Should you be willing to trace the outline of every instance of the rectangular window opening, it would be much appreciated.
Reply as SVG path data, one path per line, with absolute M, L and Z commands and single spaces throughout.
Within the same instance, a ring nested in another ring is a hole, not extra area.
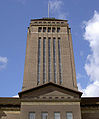
M 29 112 L 29 119 L 35 119 L 35 112 Z
M 60 28 L 57 28 L 57 32 L 59 33 L 60 32 Z
M 50 47 L 51 44 L 50 39 L 51 41 L 51 37 L 48 37 L 48 80 L 50 83 L 51 75 L 51 45 Z
M 59 112 L 55 112 L 54 115 L 54 119 L 60 119 L 60 113 Z
M 42 116 L 42 119 L 48 119 L 48 113 L 47 112 L 43 112 L 41 116 Z
M 66 115 L 66 119 L 73 119 L 73 117 L 72 112 L 67 112 Z
M 52 29 L 52 32 L 56 32 L 54 31 L 56 30 L 54 26 Z
M 38 30 L 38 32 L 41 32 L 42 31 L 42 27 L 39 27 Z
M 46 32 L 46 27 L 43 27 L 43 32 Z
M 43 42 L 43 83 L 47 82 L 46 81 L 46 37 L 44 37 Z
M 48 27 L 48 32 L 51 32 L 51 27 Z

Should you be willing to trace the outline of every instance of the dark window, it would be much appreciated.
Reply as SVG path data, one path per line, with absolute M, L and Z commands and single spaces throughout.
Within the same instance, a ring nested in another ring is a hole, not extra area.
M 47 22 L 42 22 L 45 24 Z
M 58 97 L 55 97 L 55 99 L 58 99 Z
M 61 22 L 61 24 L 64 24 L 64 22 Z
M 52 32 L 55 32 L 55 27 L 53 27 L 52 30 Z
M 48 37 L 48 81 L 50 81 L 51 75 L 51 45 L 50 47 L 51 44 L 51 40 L 50 42 L 51 39 L 52 38 Z
M 46 79 L 46 37 L 44 37 L 43 42 L 43 83 L 45 83 Z
M 37 86 L 39 84 L 40 80 L 40 63 L 41 51 L 41 37 L 39 37 L 38 42 L 38 65 L 37 78 Z
M 51 32 L 51 27 L 48 27 L 48 32 Z
M 49 99 L 52 99 L 52 97 L 49 97 Z
M 54 69 L 54 82 L 56 83 L 57 82 L 56 79 L 56 47 L 55 46 L 56 42 L 56 38 L 54 36 L 53 41 L 53 57 Z
M 46 27 L 43 27 L 43 32 L 46 32 Z
M 41 37 L 39 37 L 39 40 L 41 40 Z
M 61 99 L 64 99 L 64 97 L 61 97 Z
M 41 32 L 42 31 L 42 27 L 39 27 L 38 30 L 38 32 Z
M 57 22 L 58 25 L 60 22 Z
M 61 72 L 62 74 L 61 67 L 61 52 L 60 41 L 60 37 L 58 37 L 58 53 L 59 65 L 59 73 L 60 85 L 62 82 L 62 75 Z
M 60 28 L 57 28 L 57 32 L 60 32 Z
M 46 99 L 46 97 L 43 97 L 43 99 Z

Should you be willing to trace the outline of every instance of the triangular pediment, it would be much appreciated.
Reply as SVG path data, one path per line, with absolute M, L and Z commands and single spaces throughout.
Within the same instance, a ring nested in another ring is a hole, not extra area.
M 41 99 L 47 98 L 45 99 L 52 99 L 50 98 L 55 99 L 64 99 L 71 98 L 75 97 L 69 94 L 64 93 L 57 90 L 53 90 L 52 92 L 49 92 L 45 94 L 41 95 L 40 96 Z
M 79 98 L 80 97 L 82 93 L 81 92 L 69 89 L 56 84 L 50 83 L 46 84 L 45 84 L 41 86 L 39 86 L 35 88 L 33 88 L 29 90 L 24 91 L 19 93 L 20 98 L 29 99 L 42 99 L 40 100 L 44 99 L 48 99 L 46 100 L 51 99 L 68 99 Z

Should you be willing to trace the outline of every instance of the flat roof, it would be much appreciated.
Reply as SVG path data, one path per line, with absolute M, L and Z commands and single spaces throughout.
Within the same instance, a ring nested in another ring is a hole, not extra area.
M 39 19 L 31 19 L 31 21 L 63 21 L 67 22 L 68 20 L 59 19 L 53 18 L 43 18 Z

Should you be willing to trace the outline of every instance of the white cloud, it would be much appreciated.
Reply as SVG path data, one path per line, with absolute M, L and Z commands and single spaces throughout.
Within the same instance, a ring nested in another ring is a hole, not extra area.
M 53 15 L 58 18 L 61 19 L 66 19 L 66 15 L 62 10 L 63 5 L 64 5 L 62 0 L 49 0 L 50 7 L 50 11 L 51 15 Z
M 78 90 L 84 93 L 83 94 L 82 96 L 85 97 L 99 97 L 99 82 L 98 81 L 96 82 L 91 83 L 84 89 L 82 88 L 80 83 L 76 84 L 78 85 Z
M 88 75 L 90 80 L 90 84 L 84 89 L 81 90 L 84 92 L 83 96 L 99 96 L 99 13 L 96 11 L 95 10 L 93 17 L 89 20 L 86 22 L 84 22 L 84 31 L 85 29 L 84 35 L 84 39 L 88 41 L 89 43 L 89 44 L 91 51 L 91 55 L 90 53 L 87 57 L 87 60 L 85 66 L 85 70 L 87 74 Z
M 8 61 L 7 57 L 1 57 L 0 55 L 0 70 L 4 69 L 6 66 Z
M 20 95 L 16 95 L 12 97 L 18 98 L 19 96 Z
M 61 0 L 51 0 L 49 1 L 50 5 L 50 9 L 52 12 L 56 12 L 56 11 L 61 9 L 61 5 L 63 4 Z
M 3 63 L 7 63 L 8 61 L 7 57 L 1 57 L 0 55 L 0 62 Z

